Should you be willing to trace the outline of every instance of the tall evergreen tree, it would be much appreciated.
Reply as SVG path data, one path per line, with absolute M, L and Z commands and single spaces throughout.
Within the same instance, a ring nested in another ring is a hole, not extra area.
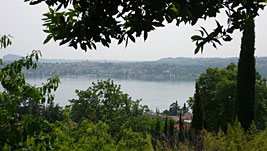
M 165 136 L 167 136 L 167 130 L 168 122 L 168 118 L 166 116 L 164 129 Z
M 160 112 L 158 108 L 156 108 L 156 114 L 158 117 Z
M 155 129 L 156 133 L 156 136 L 159 137 L 160 137 L 160 119 L 158 117 L 156 120 L 156 131 Z
M 179 141 L 183 141 L 184 140 L 183 131 L 184 130 L 183 127 L 182 114 L 182 112 L 180 112 L 179 119 Z
M 174 120 L 172 119 L 170 119 L 169 128 L 169 134 L 172 138 L 174 135 Z
M 193 106 L 193 112 L 192 127 L 193 128 L 197 131 L 200 131 L 203 127 L 203 114 L 201 101 L 200 97 L 200 93 L 199 86 L 198 82 L 196 82 L 195 89 L 194 99 L 195 103 Z
M 189 110 L 190 109 L 186 107 L 186 103 L 184 103 L 184 105 L 182 109 L 182 113 L 184 114 L 188 112 Z
M 171 144 L 172 148 L 174 145 L 175 140 L 174 135 L 174 120 L 171 118 L 169 121 L 169 140 Z
M 244 26 L 243 35 L 241 42 L 241 49 L 240 56 L 238 64 L 237 88 L 237 99 L 236 108 L 238 119 L 239 119 L 242 126 L 247 131 L 251 123 L 255 118 L 255 111 L 254 107 L 255 101 L 255 76 L 256 72 L 255 65 L 255 59 L 254 55 L 255 51 L 255 26 L 254 19 L 252 18 L 248 18 Z

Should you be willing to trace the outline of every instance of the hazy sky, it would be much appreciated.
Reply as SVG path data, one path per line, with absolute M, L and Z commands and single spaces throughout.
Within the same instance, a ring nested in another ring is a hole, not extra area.
M 112 43 L 111 48 L 106 48 L 99 45 L 97 50 L 90 50 L 86 52 L 72 48 L 68 48 L 67 45 L 60 46 L 55 42 L 51 40 L 47 45 L 42 45 L 46 35 L 42 30 L 45 28 L 42 25 L 42 14 L 47 12 L 47 7 L 43 5 L 30 6 L 22 0 L 0 0 L 0 34 L 10 34 L 14 36 L 13 45 L 6 49 L 1 49 L 0 57 L 1 57 L 7 54 L 15 54 L 24 56 L 28 54 L 34 49 L 41 50 L 44 59 L 45 58 L 76 59 L 101 60 L 133 60 L 137 61 L 152 60 L 168 57 L 238 57 L 240 49 L 240 39 L 241 35 L 239 31 L 236 31 L 234 35 L 234 40 L 229 43 L 224 43 L 216 49 L 211 46 L 205 46 L 204 53 L 200 54 L 194 55 L 195 44 L 191 41 L 190 37 L 199 32 L 195 31 L 199 29 L 200 25 L 206 27 L 210 28 L 215 26 L 214 21 L 201 22 L 197 25 L 193 27 L 187 26 L 176 27 L 174 23 L 166 26 L 168 27 L 159 28 L 152 32 L 150 32 L 146 42 L 143 41 L 143 38 L 139 38 L 136 43 L 130 43 L 126 49 L 123 44 L 118 46 L 116 42 Z M 256 20 L 256 56 L 267 56 L 266 42 L 267 32 L 267 10 L 260 11 L 260 15 Z M 223 15 L 218 18 L 224 19 Z

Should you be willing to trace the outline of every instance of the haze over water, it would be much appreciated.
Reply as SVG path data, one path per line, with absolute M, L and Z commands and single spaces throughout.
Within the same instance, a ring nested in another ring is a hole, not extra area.
M 162 113 L 162 111 L 169 108 L 170 104 L 177 100 L 181 107 L 187 101 L 189 97 L 193 96 L 194 91 L 195 87 L 195 81 L 151 81 L 129 80 L 113 79 L 115 84 L 120 84 L 123 92 L 126 93 L 135 100 L 138 99 L 142 99 L 141 104 L 146 105 L 152 110 L 155 111 L 156 107 L 158 107 Z M 75 92 L 76 89 L 81 90 L 85 90 L 92 85 L 92 82 L 96 82 L 98 80 L 95 78 L 68 77 L 60 78 L 61 83 L 58 89 L 55 94 L 55 103 L 59 103 L 62 107 L 69 104 L 68 100 L 75 98 L 78 98 Z M 30 78 L 26 80 L 28 83 L 40 85 L 42 82 L 46 82 L 46 78 Z

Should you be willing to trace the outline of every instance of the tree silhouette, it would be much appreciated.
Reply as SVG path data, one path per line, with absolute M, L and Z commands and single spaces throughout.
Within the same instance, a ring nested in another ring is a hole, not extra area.
M 195 87 L 195 92 L 194 96 L 195 104 L 194 103 L 192 108 L 193 110 L 192 128 L 193 128 L 197 131 L 198 131 L 202 130 L 203 126 L 203 116 L 202 105 L 201 103 L 199 86 L 198 82 L 196 82 Z
M 236 107 L 238 118 L 239 119 L 242 126 L 245 130 L 248 130 L 253 120 L 255 120 L 255 83 L 256 77 L 255 79 L 256 74 L 255 63 L 255 56 L 254 58 L 255 49 L 254 44 L 255 46 L 255 26 L 254 19 L 250 17 L 246 23 L 243 31 L 243 35 L 241 45 L 241 49 L 239 61 L 238 66 L 237 87 L 237 102 Z

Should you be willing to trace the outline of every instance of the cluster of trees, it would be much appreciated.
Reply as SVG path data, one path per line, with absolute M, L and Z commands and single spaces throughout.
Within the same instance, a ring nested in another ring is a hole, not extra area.
M 0 128 L 1 132 L 0 141 L 0 150 L 95 150 L 153 150 L 159 148 L 167 148 L 172 147 L 165 141 L 169 141 L 167 136 L 165 140 L 158 138 L 154 135 L 163 133 L 163 129 L 161 126 L 156 128 L 156 123 L 161 123 L 158 125 L 164 125 L 164 120 L 154 119 L 145 114 L 148 108 L 140 105 L 140 100 L 133 101 L 128 94 L 122 92 L 120 86 L 115 84 L 111 80 L 105 81 L 99 81 L 84 91 L 76 91 L 79 98 L 70 100 L 71 105 L 64 109 L 59 107 L 58 105 L 54 106 L 53 101 L 54 96 L 51 92 L 56 90 L 60 82 L 58 77 L 48 79 L 48 83 L 44 84 L 40 87 L 32 86 L 26 82 L 22 69 L 36 68 L 40 52 L 34 50 L 31 55 L 7 65 L 1 68 L 0 74 L 3 90 L 0 94 L 0 119 L 1 123 Z M 175 136 L 173 122 L 167 122 L 169 132 L 164 133 Z
M 234 64 L 230 64 L 225 68 L 221 69 L 215 68 L 208 68 L 205 73 L 202 73 L 196 82 L 196 88 L 194 96 L 190 98 L 188 102 L 193 111 L 193 118 L 192 125 L 195 129 L 200 130 L 204 128 L 209 131 L 213 130 L 217 131 L 221 128 L 222 130 L 226 131 L 228 124 L 232 124 L 235 120 L 237 116 L 237 111 L 240 107 L 237 101 L 236 89 L 237 85 L 237 66 Z M 255 105 L 252 107 L 255 108 L 255 123 L 257 128 L 264 129 L 266 128 L 267 116 L 267 88 L 266 79 L 261 77 L 259 73 L 256 74 L 255 95 Z
M 47 104 L 37 104 L 31 101 L 32 100 L 28 101 L 23 100 L 23 101 L 19 107 L 18 108 L 18 114 L 25 115 L 25 114 L 29 114 L 33 116 L 34 117 L 41 117 L 49 122 L 51 122 L 62 121 L 63 117 L 62 116 L 63 111 L 63 107 L 62 107 L 57 104 L 55 106 L 53 101 L 50 101 L 50 103 L 46 105 Z
M 125 146 L 124 150 L 172 150 L 179 149 L 179 142 L 182 142 L 186 139 L 192 138 L 192 136 L 189 129 L 184 129 L 180 113 L 179 129 L 173 125 L 178 124 L 171 118 L 166 118 L 159 116 L 155 118 L 149 116 L 150 111 L 147 106 L 140 105 L 140 100 L 133 101 L 128 94 L 122 92 L 119 85 L 114 84 L 112 80 L 108 80 L 106 81 L 99 81 L 95 83 L 85 91 L 79 90 L 75 90 L 79 98 L 70 100 L 71 114 L 70 112 L 71 120 L 79 125 L 90 122 L 97 125 L 100 123 L 105 123 L 108 127 L 107 132 L 115 142 L 114 150 L 119 150 L 121 141 L 126 141 L 130 142 L 135 141 L 131 148 L 130 146 Z M 178 115 L 178 111 L 182 111 L 184 113 L 188 112 L 188 109 L 185 105 L 181 110 L 176 101 L 176 115 Z M 128 140 L 124 140 L 126 136 L 124 135 L 133 135 L 130 133 L 135 133 L 137 138 L 132 138 Z M 174 103 L 170 107 L 175 108 Z M 140 142 L 144 142 L 143 146 L 141 146 Z M 142 140 L 137 140 L 142 138 Z
M 149 108 L 140 105 L 140 100 L 133 101 L 128 94 L 122 92 L 119 85 L 114 84 L 112 80 L 104 81 L 99 81 L 84 91 L 76 91 L 79 98 L 70 100 L 71 105 L 63 109 L 58 106 L 53 104 L 53 99 L 52 90 L 56 90 L 59 83 L 59 78 L 50 78 L 48 83 L 38 87 L 33 86 L 25 82 L 25 78 L 22 72 L 22 67 L 37 67 L 34 58 L 38 58 L 38 53 L 35 52 L 31 55 L 14 62 L 1 69 L 1 83 L 4 89 L 1 93 L 0 112 L 1 127 L 0 146 L 0 150 L 134 150 L 152 150 L 162 148 L 171 148 L 169 136 L 174 140 L 175 130 L 173 121 L 167 119 L 167 126 L 163 131 L 164 120 L 159 118 L 153 119 L 146 114 Z M 47 107 L 44 103 L 48 103 Z
M 180 113 L 184 114 L 188 112 L 189 111 L 189 107 L 186 106 L 186 104 L 185 102 L 182 108 L 179 106 L 177 100 L 176 102 L 172 103 L 169 108 L 169 110 L 164 110 L 162 113 L 169 116 L 176 116 Z

